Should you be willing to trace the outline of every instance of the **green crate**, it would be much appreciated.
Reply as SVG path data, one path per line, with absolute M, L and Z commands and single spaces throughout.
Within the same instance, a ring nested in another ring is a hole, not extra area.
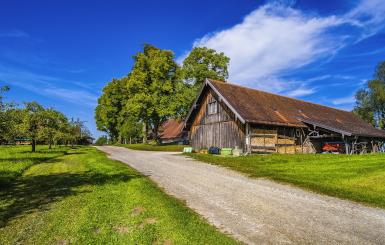
M 183 152 L 184 153 L 191 153 L 193 149 L 192 147 L 184 147 Z
M 231 155 L 233 153 L 233 149 L 231 148 L 222 148 L 221 151 L 221 155 Z

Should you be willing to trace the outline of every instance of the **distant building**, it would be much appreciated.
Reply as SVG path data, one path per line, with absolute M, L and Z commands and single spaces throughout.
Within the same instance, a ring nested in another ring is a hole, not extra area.
M 187 131 L 181 131 L 182 125 L 183 127 L 183 122 L 179 122 L 174 119 L 170 119 L 164 123 L 158 130 L 158 142 L 164 144 L 173 144 L 188 145 L 189 143 L 189 135 Z M 152 129 L 149 133 L 151 138 L 153 130 Z

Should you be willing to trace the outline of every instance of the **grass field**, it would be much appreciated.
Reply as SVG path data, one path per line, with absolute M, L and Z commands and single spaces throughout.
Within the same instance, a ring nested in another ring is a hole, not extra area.
M 237 244 L 234 240 L 219 232 L 213 227 L 206 223 L 196 214 L 179 201 L 165 194 L 149 179 L 139 174 L 123 163 L 108 159 L 105 154 L 92 147 L 80 147 L 69 150 L 68 154 L 33 165 L 4 189 L 0 190 L 0 244 L 64 244 L 68 243 L 81 244 Z M 28 158 L 28 152 L 18 152 L 20 158 Z
M 226 167 L 244 173 L 253 178 L 263 177 L 284 183 L 288 183 L 300 187 L 320 193 L 351 200 L 378 207 L 385 208 L 385 154 L 349 155 L 337 155 L 305 154 L 307 155 L 295 154 L 291 155 L 275 154 L 268 156 L 262 156 L 258 155 L 238 157 L 221 157 L 212 155 L 188 154 L 198 160 Z
M 191 147 L 188 145 L 158 145 L 144 144 L 146 145 L 140 144 L 120 144 L 118 146 L 136 150 L 149 151 L 160 151 L 179 152 L 183 152 L 184 147 Z
M 44 146 L 38 145 L 36 148 L 36 152 L 32 153 L 31 150 L 31 146 L 24 146 L 0 147 L 0 189 L 9 184 L 13 180 L 17 177 L 21 175 L 24 171 L 34 164 L 38 163 L 54 158 L 65 155 L 70 148 L 71 147 L 52 147 L 52 150 L 48 149 L 48 146 Z

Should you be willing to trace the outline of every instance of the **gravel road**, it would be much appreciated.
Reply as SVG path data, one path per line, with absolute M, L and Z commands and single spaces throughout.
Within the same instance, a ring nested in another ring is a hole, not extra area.
M 130 150 L 125 148 L 109 146 L 96 147 L 109 154 L 109 158 L 118 160 L 127 164 L 150 178 L 169 194 L 186 201 L 187 205 L 205 218 L 223 232 L 227 232 L 240 241 L 249 244 L 385 244 L 385 210 L 368 207 L 356 204 L 352 202 L 313 193 L 289 186 L 262 179 L 250 179 L 239 173 L 220 167 L 196 161 L 183 155 L 167 152 L 154 152 Z

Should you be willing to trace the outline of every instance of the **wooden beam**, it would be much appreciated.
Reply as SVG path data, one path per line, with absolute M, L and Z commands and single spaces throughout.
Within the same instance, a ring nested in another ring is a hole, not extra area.
M 270 150 L 274 150 L 277 148 L 274 146 L 265 146 L 251 145 L 251 148 L 254 149 L 263 149 Z
M 281 139 L 285 139 L 294 140 L 295 138 L 294 137 L 290 137 L 282 135 L 277 135 L 277 137 Z
M 271 138 L 275 138 L 275 135 L 268 135 L 254 134 L 249 134 L 251 138 L 252 137 L 260 137 Z
M 276 147 L 289 146 L 295 146 L 295 144 L 275 144 Z

